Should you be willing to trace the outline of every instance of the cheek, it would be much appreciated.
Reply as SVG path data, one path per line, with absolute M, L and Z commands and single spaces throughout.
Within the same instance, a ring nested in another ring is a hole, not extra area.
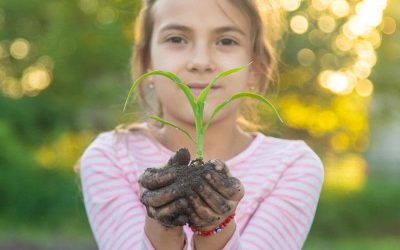
M 181 96 L 183 97 L 182 91 L 179 88 L 176 84 L 172 82 L 168 79 L 162 79 L 161 77 L 157 77 L 159 78 L 155 81 L 155 92 L 158 98 L 164 105 L 168 105 L 170 103 L 174 103 L 182 99 Z
M 242 70 L 242 71 L 234 73 L 222 79 L 227 87 L 229 92 L 237 92 L 246 90 L 251 80 L 251 78 L 249 72 L 245 69 Z
M 179 69 L 183 64 L 186 57 L 186 55 L 182 52 L 176 53 L 178 52 L 171 51 L 166 49 L 161 46 L 158 45 L 151 49 L 151 57 L 150 57 L 152 68 L 155 70 L 159 70 L 170 71 L 176 74 Z

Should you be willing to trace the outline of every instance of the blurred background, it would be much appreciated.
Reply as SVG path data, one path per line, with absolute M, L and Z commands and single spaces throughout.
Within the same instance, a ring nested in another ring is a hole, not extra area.
M 84 210 L 78 177 L 72 168 L 85 148 L 99 132 L 112 129 L 118 124 L 132 119 L 129 113 L 123 114 L 121 110 L 131 83 L 129 62 L 133 45 L 133 22 L 142 2 L 138 0 L 73 0 L 65 1 L 43 0 L 0 0 L 0 249 L 96 249 Z M 323 160 L 325 167 L 325 181 L 314 224 L 304 249 L 400 249 L 400 91 L 400 1 L 394 0 L 279 0 L 277 5 L 285 14 L 285 32 L 280 35 L 283 46 L 279 93 L 273 93 L 272 97 L 288 124 L 282 127 L 270 113 L 262 114 L 262 119 L 268 120 L 269 127 L 266 133 L 275 136 L 306 140 Z

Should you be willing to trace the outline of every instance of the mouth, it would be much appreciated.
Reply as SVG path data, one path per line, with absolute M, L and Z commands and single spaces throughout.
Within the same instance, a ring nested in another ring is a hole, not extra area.
M 208 83 L 189 83 L 188 86 L 191 90 L 201 91 L 202 90 L 208 86 Z M 211 90 L 214 90 L 220 88 L 219 86 L 214 86 L 216 85 L 212 86 Z

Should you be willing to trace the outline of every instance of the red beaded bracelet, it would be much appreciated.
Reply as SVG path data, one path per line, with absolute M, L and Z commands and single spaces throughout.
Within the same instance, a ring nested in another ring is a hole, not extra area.
M 207 230 L 208 231 L 203 231 L 199 230 L 194 227 L 190 225 L 191 230 L 195 233 L 194 234 L 201 236 L 208 236 L 216 234 L 221 232 L 223 228 L 225 228 L 234 217 L 235 215 L 235 213 L 233 213 L 227 217 L 224 221 L 213 229 Z

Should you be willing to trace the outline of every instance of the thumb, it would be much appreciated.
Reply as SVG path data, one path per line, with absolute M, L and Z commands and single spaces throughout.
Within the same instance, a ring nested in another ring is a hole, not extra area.
M 189 149 L 184 148 L 180 148 L 176 153 L 176 154 L 171 157 L 168 162 L 168 165 L 188 165 L 190 161 L 190 154 L 188 150 Z

